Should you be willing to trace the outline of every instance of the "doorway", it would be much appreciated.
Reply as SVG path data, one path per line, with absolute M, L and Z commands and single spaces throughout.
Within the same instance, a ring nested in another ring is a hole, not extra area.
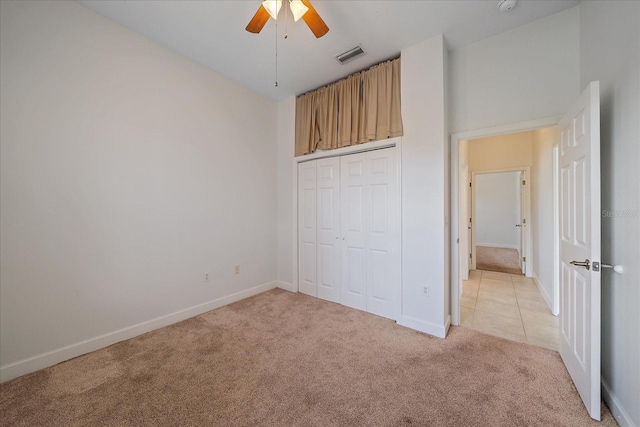
M 472 177 L 471 198 L 471 234 L 470 249 L 471 269 L 517 274 L 526 274 L 526 264 L 529 241 L 527 222 L 529 217 L 530 195 L 526 185 L 529 168 L 518 170 L 508 169 L 498 171 L 484 171 L 474 172 Z
M 500 324 L 499 320 L 511 317 L 515 326 L 499 326 L 495 334 L 511 339 L 539 345 L 557 350 L 557 340 L 545 340 L 545 335 L 557 337 L 556 299 L 555 238 L 556 204 L 553 156 L 553 147 L 557 145 L 557 119 L 551 119 L 453 135 L 451 148 L 452 196 L 451 200 L 452 218 L 458 218 L 452 224 L 452 321 L 454 325 L 469 324 L 470 316 L 475 316 L 475 328 L 491 333 L 487 326 Z M 512 239 L 508 241 L 486 241 L 481 227 L 482 218 L 478 216 L 478 195 L 472 196 L 485 177 L 500 174 L 512 178 L 511 193 L 515 192 L 516 181 L 520 181 L 520 203 L 516 207 L 514 198 L 511 213 L 515 217 L 519 209 L 520 221 L 507 218 L 500 221 L 509 224 Z M 520 263 L 511 273 L 478 270 L 478 247 L 495 247 L 504 246 L 517 252 Z M 502 136 L 508 139 L 522 133 L 532 134 L 546 143 L 533 149 L 528 144 L 528 161 L 514 150 L 517 145 L 505 145 L 498 151 L 486 150 L 492 145 L 474 146 L 479 140 Z M 480 161 L 474 160 L 474 153 L 479 156 Z M 535 200 L 545 207 L 535 206 Z

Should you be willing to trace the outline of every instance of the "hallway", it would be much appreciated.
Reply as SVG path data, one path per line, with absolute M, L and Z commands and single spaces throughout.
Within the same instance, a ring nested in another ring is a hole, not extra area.
M 469 274 L 469 280 L 463 282 L 463 294 L 461 300 L 461 326 L 477 330 L 507 339 L 531 344 L 553 350 L 558 351 L 559 335 L 559 318 L 552 315 L 533 280 L 525 276 L 479 270 L 472 270 Z

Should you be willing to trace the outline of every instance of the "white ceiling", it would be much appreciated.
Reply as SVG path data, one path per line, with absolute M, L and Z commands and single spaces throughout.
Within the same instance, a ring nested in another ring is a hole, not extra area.
M 329 33 L 320 39 L 315 38 L 302 20 L 294 23 L 290 16 L 285 25 L 284 5 L 278 19 L 278 87 L 274 87 L 276 30 L 275 20 L 270 19 L 260 34 L 250 34 L 244 29 L 260 4 L 261 0 L 195 0 L 77 0 L 83 5 L 233 80 L 275 100 L 282 100 L 334 81 L 379 62 L 399 55 L 400 51 L 440 33 L 444 34 L 448 49 L 453 50 L 577 5 L 578 1 L 521 0 L 510 13 L 502 13 L 497 8 L 498 0 L 444 1 L 404 1 L 310 0 L 330 29 Z M 367 54 L 345 65 L 339 64 L 333 57 L 359 44 Z M 285 26 L 288 30 L 288 38 L 284 40 Z

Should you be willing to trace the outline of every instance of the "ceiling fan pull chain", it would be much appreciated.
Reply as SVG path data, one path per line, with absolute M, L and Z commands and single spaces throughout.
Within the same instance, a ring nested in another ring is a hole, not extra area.
M 284 38 L 287 39 L 288 37 L 288 14 L 289 6 L 286 4 L 285 5 L 285 31 Z M 287 3 L 288 3 L 288 1 L 284 2 Z
M 275 29 L 275 82 L 274 86 L 278 88 L 278 22 L 276 18 Z

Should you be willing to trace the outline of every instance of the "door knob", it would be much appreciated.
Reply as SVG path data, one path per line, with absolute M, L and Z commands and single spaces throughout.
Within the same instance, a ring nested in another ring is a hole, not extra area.
M 588 270 L 590 269 L 590 263 L 589 259 L 587 259 L 583 262 L 579 261 L 575 261 L 575 260 L 570 262 L 571 265 L 579 266 L 584 267 Z

